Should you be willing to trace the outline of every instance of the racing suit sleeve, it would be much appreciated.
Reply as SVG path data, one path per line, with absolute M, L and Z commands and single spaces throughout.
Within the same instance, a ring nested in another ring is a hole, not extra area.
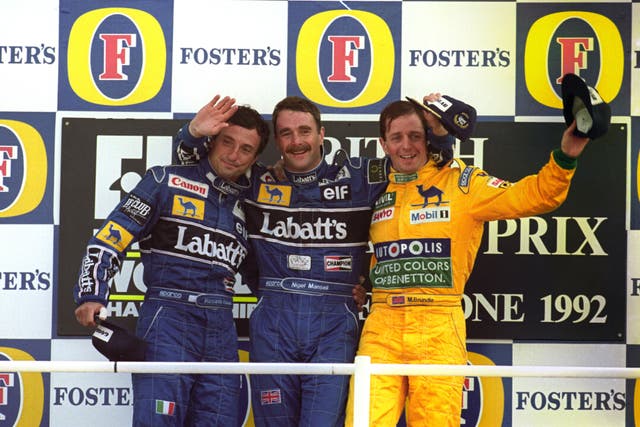
M 563 203 L 567 196 L 571 181 L 575 171 L 577 161 L 565 155 L 559 148 L 551 153 L 549 161 L 540 170 L 537 174 L 527 176 L 513 184 L 491 176 L 479 170 L 474 171 L 470 191 L 472 195 L 468 209 L 471 216 L 477 220 L 486 221 L 524 217 L 549 212 L 557 208 Z
M 156 208 L 158 195 L 161 188 L 158 184 L 162 181 L 164 169 L 157 167 L 148 170 L 138 185 L 125 197 L 120 201 L 88 243 L 85 254 L 81 262 L 78 279 L 74 287 L 74 301 L 78 304 L 94 301 L 106 306 L 109 295 L 109 282 L 119 270 L 127 250 L 131 244 L 147 234 L 155 221 L 154 216 Z
M 173 147 L 172 164 L 180 164 L 184 165 L 195 164 L 202 158 L 207 156 L 208 150 L 208 138 L 206 137 L 196 138 L 191 135 L 188 129 L 189 123 L 185 123 L 179 130 L 173 140 Z
M 253 248 L 251 248 L 248 254 L 241 265 L 239 271 L 241 275 L 243 283 L 249 287 L 254 295 L 258 295 L 259 283 L 258 267 L 257 260 L 253 254 Z

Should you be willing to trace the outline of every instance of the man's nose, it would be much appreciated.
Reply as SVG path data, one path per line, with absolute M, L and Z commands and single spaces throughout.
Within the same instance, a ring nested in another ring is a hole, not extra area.
M 401 139 L 400 146 L 403 148 L 410 148 L 411 144 L 411 141 L 408 135 L 403 135 Z
M 228 158 L 232 160 L 236 160 L 238 158 L 239 154 L 239 147 L 236 146 L 231 149 L 228 154 Z

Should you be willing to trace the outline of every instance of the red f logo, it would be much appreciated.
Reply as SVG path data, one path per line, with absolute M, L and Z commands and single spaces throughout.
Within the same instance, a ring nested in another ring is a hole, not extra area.
M 128 80 L 128 76 L 122 72 L 122 66 L 130 64 L 130 48 L 136 46 L 136 34 L 101 34 L 99 38 L 103 40 L 104 50 L 104 69 L 98 78 L 101 80 Z
M 564 75 L 568 73 L 579 75 L 579 70 L 587 69 L 587 51 L 593 51 L 593 38 L 587 37 L 559 37 L 556 41 L 561 45 L 561 73 L 556 82 L 556 83 L 560 84 Z
M 364 49 L 364 36 L 329 36 L 328 39 L 332 43 L 333 49 L 332 62 L 332 73 L 328 78 L 328 82 L 352 82 L 356 80 L 350 73 L 351 68 L 356 68 L 358 65 L 358 54 L 357 49 Z
M 0 192 L 8 192 L 9 188 L 3 185 L 3 178 L 10 177 L 11 175 L 11 163 L 9 160 L 17 158 L 17 152 L 16 147 L 12 146 L 0 146 Z M 0 376 L 0 381 L 2 378 Z

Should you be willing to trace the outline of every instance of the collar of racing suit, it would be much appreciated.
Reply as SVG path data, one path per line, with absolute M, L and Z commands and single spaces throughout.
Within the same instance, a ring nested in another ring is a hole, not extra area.
M 414 181 L 420 177 L 423 179 L 429 176 L 429 174 L 434 175 L 442 172 L 446 168 L 443 168 L 437 164 L 431 158 L 422 167 L 415 172 L 411 173 L 404 173 L 396 172 L 392 166 L 389 175 L 389 181 L 398 184 L 408 183 Z M 451 168 L 464 169 L 466 165 L 459 159 L 456 158 L 449 161 L 446 169 Z
M 204 175 L 215 189 L 224 194 L 230 195 L 238 197 L 239 196 L 250 187 L 250 175 L 251 167 L 246 173 L 240 177 L 238 181 L 229 181 L 219 177 L 206 157 L 200 161 L 199 165 Z
M 313 169 L 309 171 L 302 173 L 296 173 L 285 170 L 285 174 L 287 178 L 291 183 L 295 185 L 300 186 L 317 183 L 320 177 L 324 175 L 328 166 L 324 158 L 323 158 L 317 166 Z
M 389 176 L 389 181 L 395 183 L 401 184 L 411 182 L 416 180 L 420 176 L 425 176 L 429 169 L 432 169 L 433 172 L 437 173 L 438 171 L 434 162 L 428 160 L 422 167 L 415 172 L 411 173 L 404 173 L 396 172 L 392 167 Z

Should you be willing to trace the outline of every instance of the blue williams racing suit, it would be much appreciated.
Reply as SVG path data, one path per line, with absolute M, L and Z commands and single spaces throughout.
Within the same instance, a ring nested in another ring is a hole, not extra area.
M 386 186 L 386 159 L 350 158 L 339 164 L 329 165 L 323 160 L 317 168 L 305 174 L 287 173 L 288 182 L 278 182 L 265 167 L 258 164 L 253 166 L 250 196 L 245 202 L 249 235 L 252 252 L 256 258 L 259 278 L 257 293 L 259 301 L 250 318 L 251 362 L 323 363 L 353 363 L 360 333 L 357 309 L 351 291 L 366 271 L 369 226 L 374 202 Z M 259 426 L 342 426 L 349 383 L 349 376 L 311 375 L 252 375 L 251 380 L 252 402 L 255 424 Z M 204 140 L 190 136 L 185 126 L 179 131 L 177 154 L 182 161 L 187 161 Z
M 113 210 L 95 236 L 91 238 L 81 265 L 79 279 L 73 292 L 77 304 L 95 300 L 106 306 L 109 296 L 109 281 L 118 270 L 128 247 L 135 241 L 139 243 L 147 289 L 135 332 L 147 343 L 145 361 L 224 362 L 238 362 L 237 336 L 232 313 L 232 299 L 235 276 L 248 253 L 244 211 L 240 203 L 241 192 L 246 190 L 248 180 L 243 187 L 217 177 L 206 158 L 197 164 L 186 166 L 155 167 L 148 170 L 140 182 Z M 237 426 L 240 379 L 238 375 L 193 375 L 133 374 L 134 407 L 133 426 L 217 425 L 222 426 Z

